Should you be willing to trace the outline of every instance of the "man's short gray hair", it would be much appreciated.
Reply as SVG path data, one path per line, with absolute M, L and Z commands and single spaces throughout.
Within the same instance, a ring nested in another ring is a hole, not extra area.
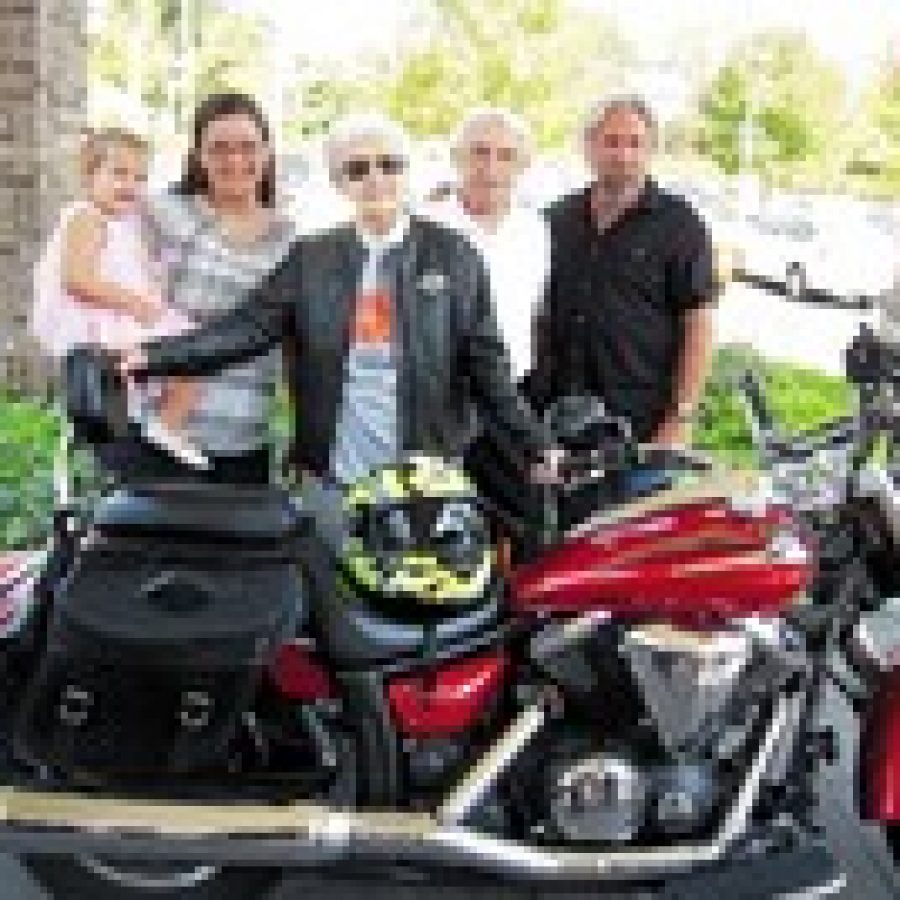
M 453 140 L 453 150 L 460 151 L 468 144 L 474 131 L 481 126 L 492 124 L 498 124 L 505 128 L 512 134 L 524 153 L 529 153 L 531 149 L 532 137 L 531 130 L 527 122 L 523 117 L 512 111 L 504 108 L 484 106 L 471 110 L 462 121 Z
M 587 141 L 598 126 L 602 125 L 611 113 L 621 110 L 625 110 L 637 114 L 643 121 L 649 133 L 655 138 L 657 131 L 657 122 L 656 117 L 649 103 L 641 96 L 637 94 L 617 94 L 602 98 L 594 103 L 590 108 L 584 122 L 582 132 L 582 140 Z
M 376 140 L 386 145 L 392 153 L 409 163 L 411 151 L 409 138 L 402 126 L 380 113 L 369 112 L 351 114 L 337 121 L 330 130 L 325 141 L 324 148 L 325 162 L 332 178 L 336 178 L 350 148 L 354 145 L 369 140 Z

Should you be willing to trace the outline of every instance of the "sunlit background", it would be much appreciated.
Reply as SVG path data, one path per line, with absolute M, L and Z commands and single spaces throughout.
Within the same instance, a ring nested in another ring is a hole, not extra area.
M 900 190 L 900 4 L 893 0 L 745 0 L 739 3 L 602 0 L 393 0 L 314 3 L 289 0 L 91 0 L 88 116 L 94 124 L 124 120 L 147 131 L 158 149 L 153 179 L 161 185 L 175 175 L 196 98 L 216 88 L 240 88 L 258 96 L 271 117 L 281 153 L 282 183 L 301 223 L 312 227 L 336 216 L 321 175 L 317 140 L 339 114 L 358 109 L 380 108 L 404 123 L 418 141 L 413 180 L 419 193 L 452 176 L 446 141 L 467 109 L 484 103 L 507 106 L 523 114 L 533 126 L 540 154 L 521 187 L 524 200 L 541 205 L 584 180 L 574 136 L 581 116 L 592 100 L 608 91 L 636 91 L 647 96 L 663 124 L 657 175 L 691 198 L 715 227 L 717 238 L 740 245 L 758 267 L 770 266 L 786 255 L 816 266 L 820 280 L 846 290 L 870 289 L 885 282 L 887 253 L 872 254 L 872 242 L 890 237 L 896 222 L 895 198 Z

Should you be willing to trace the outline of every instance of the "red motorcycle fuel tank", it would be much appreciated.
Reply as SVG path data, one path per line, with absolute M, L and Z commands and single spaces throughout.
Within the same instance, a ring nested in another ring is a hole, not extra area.
M 626 511 L 565 541 L 513 572 L 510 599 L 514 612 L 568 615 L 604 609 L 619 617 L 658 618 L 687 624 L 757 615 L 774 615 L 790 604 L 812 579 L 813 556 L 797 537 L 789 510 L 775 506 L 747 511 L 723 498 L 712 498 L 683 500 L 667 505 L 664 500 L 649 508 L 636 503 L 633 515 Z

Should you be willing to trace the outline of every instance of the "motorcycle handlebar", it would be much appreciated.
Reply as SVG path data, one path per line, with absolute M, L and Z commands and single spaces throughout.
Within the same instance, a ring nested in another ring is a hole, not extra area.
M 126 434 L 128 423 L 127 385 L 118 370 L 114 356 L 102 348 L 89 345 L 77 346 L 67 354 L 64 361 L 65 395 L 66 412 L 76 438 L 94 446 L 122 438 Z
M 640 444 L 626 444 L 618 446 L 595 448 L 584 454 L 568 451 L 560 466 L 560 481 L 562 490 L 572 490 L 605 477 L 613 472 L 627 472 L 639 467 L 674 472 L 707 471 L 713 466 L 708 457 L 690 448 L 648 443 Z
M 731 280 L 793 301 L 827 306 L 851 311 L 870 312 L 882 308 L 883 298 L 879 295 L 858 295 L 852 296 L 842 295 L 825 289 L 808 286 L 804 267 L 798 263 L 790 263 L 786 269 L 786 277 L 782 279 L 772 278 L 740 268 L 734 269 Z

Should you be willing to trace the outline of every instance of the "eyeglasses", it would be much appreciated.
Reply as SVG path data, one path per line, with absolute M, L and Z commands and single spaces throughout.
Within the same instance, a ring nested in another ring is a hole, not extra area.
M 507 163 L 516 161 L 519 155 L 516 148 L 507 146 L 493 146 L 488 144 L 474 143 L 469 146 L 468 151 L 470 156 L 481 161 L 487 161 L 493 157 L 499 162 Z
M 365 157 L 349 159 L 342 165 L 340 170 L 343 177 L 352 182 L 358 182 L 364 179 L 376 168 L 384 175 L 398 175 L 406 169 L 406 161 L 399 156 L 386 154 L 370 158 Z

